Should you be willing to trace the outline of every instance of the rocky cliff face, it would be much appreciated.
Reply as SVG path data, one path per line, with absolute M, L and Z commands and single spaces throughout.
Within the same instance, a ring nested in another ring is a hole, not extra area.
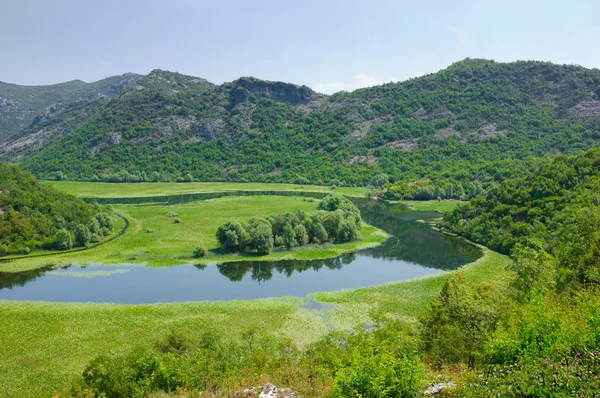
M 232 93 L 233 102 L 238 103 L 247 101 L 251 95 L 257 98 L 261 98 L 265 97 L 274 99 L 276 101 L 292 105 L 305 105 L 314 100 L 322 96 L 306 86 L 300 86 L 288 83 L 265 81 L 250 77 L 242 77 L 233 83 L 237 86 Z

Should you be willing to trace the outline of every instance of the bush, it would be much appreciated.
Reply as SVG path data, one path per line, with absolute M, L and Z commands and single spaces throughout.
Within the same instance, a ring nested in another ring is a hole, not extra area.
M 93 243 L 97 243 L 101 241 L 102 240 L 101 236 L 95 233 L 92 233 L 90 237 L 90 242 Z
M 6 244 L 2 244 L 1 246 L 0 244 L 0 256 L 6 256 L 8 253 L 8 246 Z
M 150 228 L 146 228 L 146 233 L 153 233 L 154 231 L 154 230 Z
M 176 224 L 180 224 L 181 223 L 181 219 L 179 217 L 175 217 L 174 219 L 174 223 Z
M 198 258 L 204 257 L 205 256 L 207 252 L 205 248 L 200 246 L 197 246 L 193 251 L 193 257 Z
M 170 210 L 167 214 L 167 217 L 172 218 L 179 217 L 179 214 L 175 212 L 171 211 Z

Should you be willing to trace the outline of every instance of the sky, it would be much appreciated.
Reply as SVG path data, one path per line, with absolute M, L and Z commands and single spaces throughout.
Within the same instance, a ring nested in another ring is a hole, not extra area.
M 214 83 L 221 83 L 245 76 L 303 84 L 325 94 L 407 79 L 435 72 L 467 57 L 492 59 L 497 61 L 536 60 L 598 68 L 600 64 L 600 1 L 471 0 L 293 0 L 222 0 L 218 1 L 190 0 L 0 0 L 0 81 L 29 85 L 51 84 L 78 79 L 89 82 L 128 72 L 146 74 L 157 68 L 205 78 Z

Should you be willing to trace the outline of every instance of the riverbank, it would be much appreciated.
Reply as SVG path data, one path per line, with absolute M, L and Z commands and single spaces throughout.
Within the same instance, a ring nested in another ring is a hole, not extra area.
M 0 311 L 3 315 L 0 332 L 3 337 L 3 348 L 0 352 L 0 383 L 8 396 L 40 396 L 68 384 L 72 378 L 81 373 L 85 365 L 97 355 L 109 352 L 126 353 L 139 346 L 150 346 L 176 328 L 185 333 L 192 333 L 201 326 L 212 325 L 220 330 L 226 330 L 233 338 L 252 328 L 266 330 L 290 338 L 299 345 L 315 341 L 330 330 L 328 326 L 349 330 L 360 323 L 371 324 L 370 311 L 377 309 L 396 317 L 416 320 L 439 293 L 446 273 L 436 276 L 347 291 L 314 294 L 310 297 L 319 302 L 338 304 L 321 310 L 303 308 L 309 301 L 305 298 L 284 298 L 241 301 L 181 303 L 145 305 L 131 305 L 0 301 Z M 498 288 L 505 286 L 508 274 L 504 268 L 511 260 L 507 257 L 485 249 L 484 256 L 472 263 L 466 265 L 457 271 L 474 281 L 487 283 Z
M 252 216 L 265 217 L 269 214 L 300 210 L 310 213 L 317 210 L 318 201 L 294 196 L 230 196 L 221 198 L 172 205 L 160 204 L 114 205 L 115 211 L 128 219 L 131 224 L 126 234 L 102 246 L 72 253 L 61 253 L 53 256 L 24 258 L 9 262 L 0 263 L 0 272 L 19 272 L 42 268 L 52 265 L 56 266 L 73 264 L 140 264 L 157 267 L 184 264 L 199 264 L 222 263 L 237 261 L 248 261 L 311 260 L 333 258 L 345 253 L 354 252 L 382 244 L 389 236 L 381 230 L 366 224 L 361 227 L 359 240 L 337 244 L 311 245 L 294 249 L 277 248 L 267 255 L 259 255 L 238 253 L 220 254 L 215 234 L 219 225 L 232 219 L 247 222 Z M 193 258 L 193 251 L 198 245 L 208 250 L 204 258 Z M 168 217 L 168 213 L 176 213 L 180 223 L 174 223 L 175 217 Z

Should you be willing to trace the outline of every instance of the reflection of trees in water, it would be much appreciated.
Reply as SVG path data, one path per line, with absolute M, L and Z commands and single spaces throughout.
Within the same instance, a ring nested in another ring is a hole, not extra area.
M 54 265 L 50 265 L 43 268 L 39 269 L 21 272 L 0 272 L 0 290 L 5 289 L 10 289 L 15 286 L 23 286 L 32 281 L 36 279 L 45 275 L 47 271 L 53 269 Z
M 364 253 L 375 258 L 381 258 L 402 260 L 419 264 L 427 267 L 448 270 L 455 269 L 480 257 L 482 253 L 480 249 L 474 245 L 459 238 L 440 233 L 424 223 L 415 222 L 419 219 L 428 219 L 439 217 L 441 213 L 433 212 L 408 211 L 400 206 L 383 203 L 362 201 L 356 204 L 361 211 L 362 218 L 368 223 L 386 231 L 393 236 L 385 244 L 365 251 Z
M 272 279 L 274 272 L 285 275 L 289 278 L 296 272 L 299 273 L 308 270 L 318 271 L 325 267 L 331 270 L 341 269 L 343 265 L 348 264 L 354 261 L 356 257 L 352 252 L 335 258 L 323 260 L 293 260 L 271 261 L 246 261 L 225 263 L 217 265 L 220 273 L 232 281 L 241 281 L 249 271 L 251 275 L 251 279 L 260 282 L 266 281 Z

